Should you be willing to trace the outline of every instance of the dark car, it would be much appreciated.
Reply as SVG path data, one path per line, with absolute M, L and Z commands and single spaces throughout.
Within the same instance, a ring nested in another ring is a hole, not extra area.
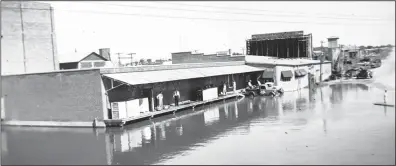
M 357 77 L 356 75 L 357 79 L 366 79 L 374 77 L 372 76 L 372 72 L 366 69 L 363 69 L 361 70 L 360 71 L 357 75 Z

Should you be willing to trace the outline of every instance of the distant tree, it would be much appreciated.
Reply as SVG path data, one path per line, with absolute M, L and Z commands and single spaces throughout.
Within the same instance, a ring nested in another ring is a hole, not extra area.
M 172 61 L 171 57 L 169 60 L 168 58 L 168 61 Z
M 368 49 L 372 49 L 373 47 L 374 46 L 369 46 L 371 45 L 367 46 Z
M 142 58 L 142 59 L 139 60 L 140 64 L 145 64 L 146 60 Z
M 359 46 L 359 49 L 365 49 L 365 47 L 363 46 Z
M 389 47 L 393 47 L 393 45 L 389 44 L 385 46 Z
M 152 63 L 152 59 L 147 59 L 147 63 L 150 64 Z

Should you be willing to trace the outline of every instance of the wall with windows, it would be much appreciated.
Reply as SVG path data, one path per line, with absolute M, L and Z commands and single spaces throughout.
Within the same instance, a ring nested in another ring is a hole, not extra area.
M 293 91 L 304 88 L 308 87 L 309 83 L 308 74 L 308 72 L 310 72 L 314 75 L 316 82 L 320 82 L 320 74 L 322 74 L 322 81 L 330 77 L 331 73 L 331 63 L 324 63 L 326 64 L 322 64 L 322 73 L 320 73 L 320 64 L 313 65 L 307 66 L 276 66 L 275 69 L 276 76 L 275 81 L 280 86 L 286 91 Z M 291 78 L 287 79 L 282 78 L 281 73 L 282 71 L 286 71 L 288 70 L 292 71 L 293 75 Z M 297 77 L 296 78 L 295 71 L 299 69 L 304 69 L 307 73 L 305 76 Z
M 106 67 L 109 65 L 108 61 L 98 60 L 86 60 L 79 62 L 79 69 L 97 68 Z

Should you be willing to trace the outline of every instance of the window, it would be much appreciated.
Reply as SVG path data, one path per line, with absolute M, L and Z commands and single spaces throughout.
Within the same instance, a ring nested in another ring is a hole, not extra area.
M 281 81 L 290 81 L 293 76 L 293 72 L 291 70 L 287 70 L 285 71 L 281 71 Z
M 104 67 L 106 66 L 106 62 L 104 61 L 82 61 L 84 62 L 80 62 L 80 68 L 97 68 Z
M 104 67 L 106 63 L 107 62 L 102 61 L 104 62 L 94 62 L 94 67 Z
M 92 68 L 92 63 L 90 62 L 81 62 L 80 65 L 81 68 Z
M 281 80 L 285 82 L 287 81 L 291 81 L 291 77 L 283 77 L 282 75 Z

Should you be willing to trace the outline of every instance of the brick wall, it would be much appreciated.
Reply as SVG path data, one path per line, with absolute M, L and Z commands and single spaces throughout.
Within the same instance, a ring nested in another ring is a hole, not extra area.
M 217 62 L 222 62 L 239 61 L 243 61 L 245 60 L 245 56 L 222 56 L 210 55 L 196 54 L 192 54 L 188 52 L 184 53 L 173 53 L 172 56 L 172 64 L 192 63 L 198 63 Z
M 45 72 L 58 70 L 59 66 L 57 56 L 56 39 L 53 19 L 54 21 L 53 10 L 49 4 L 33 2 L 27 2 L 11 1 L 7 2 L 1 1 L 1 33 L 2 37 L 1 46 L 1 74 L 17 74 L 39 72 Z
M 103 120 L 103 102 L 101 84 L 101 78 L 99 70 L 83 70 L 81 71 L 72 71 L 22 75 L 4 76 L 2 78 L 2 97 L 4 98 L 5 120 L 32 121 L 92 121 L 95 117 L 99 120 Z

